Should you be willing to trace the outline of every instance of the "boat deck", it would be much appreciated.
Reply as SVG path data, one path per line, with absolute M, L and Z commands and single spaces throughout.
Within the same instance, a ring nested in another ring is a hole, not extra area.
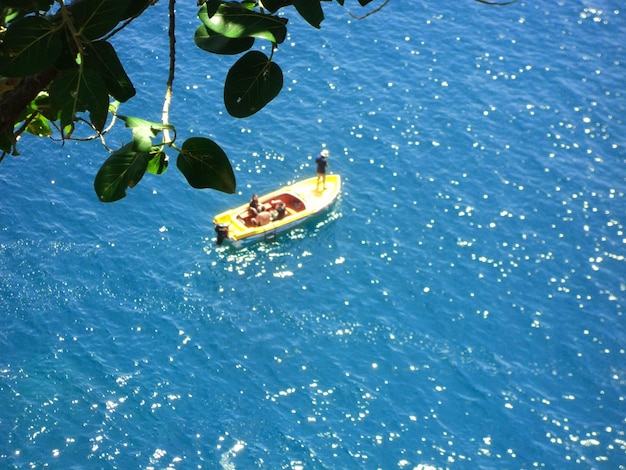
M 259 203 L 271 207 L 271 201 L 281 200 L 285 206 L 284 214 L 280 217 L 280 211 L 263 211 L 256 215 L 250 210 L 248 203 L 239 206 L 216 215 L 214 218 L 215 230 L 218 234 L 218 245 L 225 239 L 235 242 L 252 241 L 269 237 L 289 229 L 303 222 L 313 215 L 325 210 L 337 199 L 341 189 L 341 177 L 335 174 L 327 175 L 326 188 L 318 188 L 317 183 L 317 178 L 310 178 L 293 183 L 275 191 L 259 196 Z
M 263 200 L 259 199 L 259 203 L 266 207 L 272 207 L 272 201 L 281 200 L 285 205 L 285 217 L 288 217 L 297 213 L 305 210 L 306 206 L 303 201 L 294 195 L 289 193 L 283 193 Z M 257 216 L 248 209 L 247 209 L 237 215 L 237 219 L 241 221 L 246 227 L 255 227 L 259 225 L 257 221 Z M 271 220 L 277 220 L 276 218 L 272 217 Z M 271 212 L 271 208 L 270 210 L 267 212 Z

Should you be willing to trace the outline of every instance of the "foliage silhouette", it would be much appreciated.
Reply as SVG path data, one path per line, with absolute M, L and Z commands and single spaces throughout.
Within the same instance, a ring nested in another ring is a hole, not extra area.
M 168 121 L 175 65 L 175 0 L 169 0 L 170 68 L 160 123 L 117 114 L 118 106 L 133 97 L 136 91 L 109 39 L 122 31 L 160 0 L 0 0 L 0 162 L 8 154 L 18 155 L 18 141 L 26 134 L 63 140 L 74 139 L 76 128 L 87 129 L 91 139 L 100 139 L 110 154 L 96 175 L 94 189 L 101 202 L 113 202 L 125 197 L 127 189 L 135 186 L 147 172 L 163 174 L 168 166 L 168 151 L 177 152 L 177 167 L 193 188 L 209 188 L 228 193 L 235 193 L 236 181 L 229 159 L 218 144 L 206 137 L 191 137 L 177 147 L 175 127 Z M 211 54 L 242 55 L 231 67 L 224 84 L 224 105 L 229 114 L 238 118 L 248 117 L 258 112 L 279 95 L 283 85 L 283 72 L 273 58 L 287 34 L 288 17 L 298 15 L 315 28 L 320 28 L 324 18 L 322 2 L 329 3 L 333 0 L 198 0 L 199 24 L 192 39 L 197 47 Z M 112 151 L 106 144 L 106 134 L 118 120 L 132 130 L 132 141 Z M 271 55 L 252 49 L 258 40 L 271 43 Z M 387 0 L 371 11 L 371 0 L 357 0 L 361 8 L 370 5 L 370 11 L 364 17 L 383 8 Z M 345 0 L 335 0 L 341 7 Z

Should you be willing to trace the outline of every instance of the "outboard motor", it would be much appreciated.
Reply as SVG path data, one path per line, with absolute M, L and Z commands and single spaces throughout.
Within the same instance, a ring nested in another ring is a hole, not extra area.
M 221 245 L 223 243 L 224 239 L 228 237 L 229 225 L 227 224 L 216 224 L 215 229 L 216 234 L 217 232 L 217 242 L 216 240 L 217 245 Z

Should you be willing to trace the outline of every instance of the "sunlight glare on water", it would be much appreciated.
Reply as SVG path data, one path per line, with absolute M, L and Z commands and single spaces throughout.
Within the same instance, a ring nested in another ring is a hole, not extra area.
M 285 86 L 277 99 L 249 120 L 232 120 L 223 109 L 221 84 L 235 57 L 210 57 L 187 44 L 197 24 L 195 8 L 179 8 L 177 73 L 171 115 L 180 139 L 203 134 L 219 142 L 231 159 L 238 183 L 236 195 L 191 190 L 172 164 L 165 176 L 146 175 L 124 200 L 107 206 L 96 201 L 92 180 L 105 155 L 98 143 L 65 145 L 22 139 L 20 157 L 6 157 L 0 168 L 0 306 L 2 310 L 0 376 L 0 467 L 235 468 L 626 468 L 624 410 L 624 164 L 623 11 L 606 2 L 575 1 L 541 5 L 518 2 L 503 8 L 472 2 L 459 6 L 418 2 L 409 10 L 396 2 L 359 21 L 357 5 L 323 4 L 326 18 L 319 32 L 302 21 L 291 21 L 289 36 L 272 57 L 283 69 Z M 272 240 L 240 248 L 215 245 L 212 217 L 247 200 L 253 192 L 261 193 L 315 174 L 314 158 L 322 147 L 330 149 L 330 171 L 342 174 L 344 185 L 339 204 L 326 214 Z M 167 68 L 162 20 L 165 4 L 151 8 L 138 34 L 131 29 L 115 45 L 139 92 L 122 112 L 158 122 Z

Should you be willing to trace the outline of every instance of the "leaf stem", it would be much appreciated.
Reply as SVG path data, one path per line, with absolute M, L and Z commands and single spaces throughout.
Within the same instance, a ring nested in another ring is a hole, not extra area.
M 175 41 L 176 43 L 175 34 L 175 0 L 169 0 L 169 32 L 170 54 L 169 72 L 162 114 L 162 124 L 169 124 L 169 109 L 171 101 L 175 69 Z M 169 129 L 164 129 L 164 137 L 166 141 L 170 141 Z

